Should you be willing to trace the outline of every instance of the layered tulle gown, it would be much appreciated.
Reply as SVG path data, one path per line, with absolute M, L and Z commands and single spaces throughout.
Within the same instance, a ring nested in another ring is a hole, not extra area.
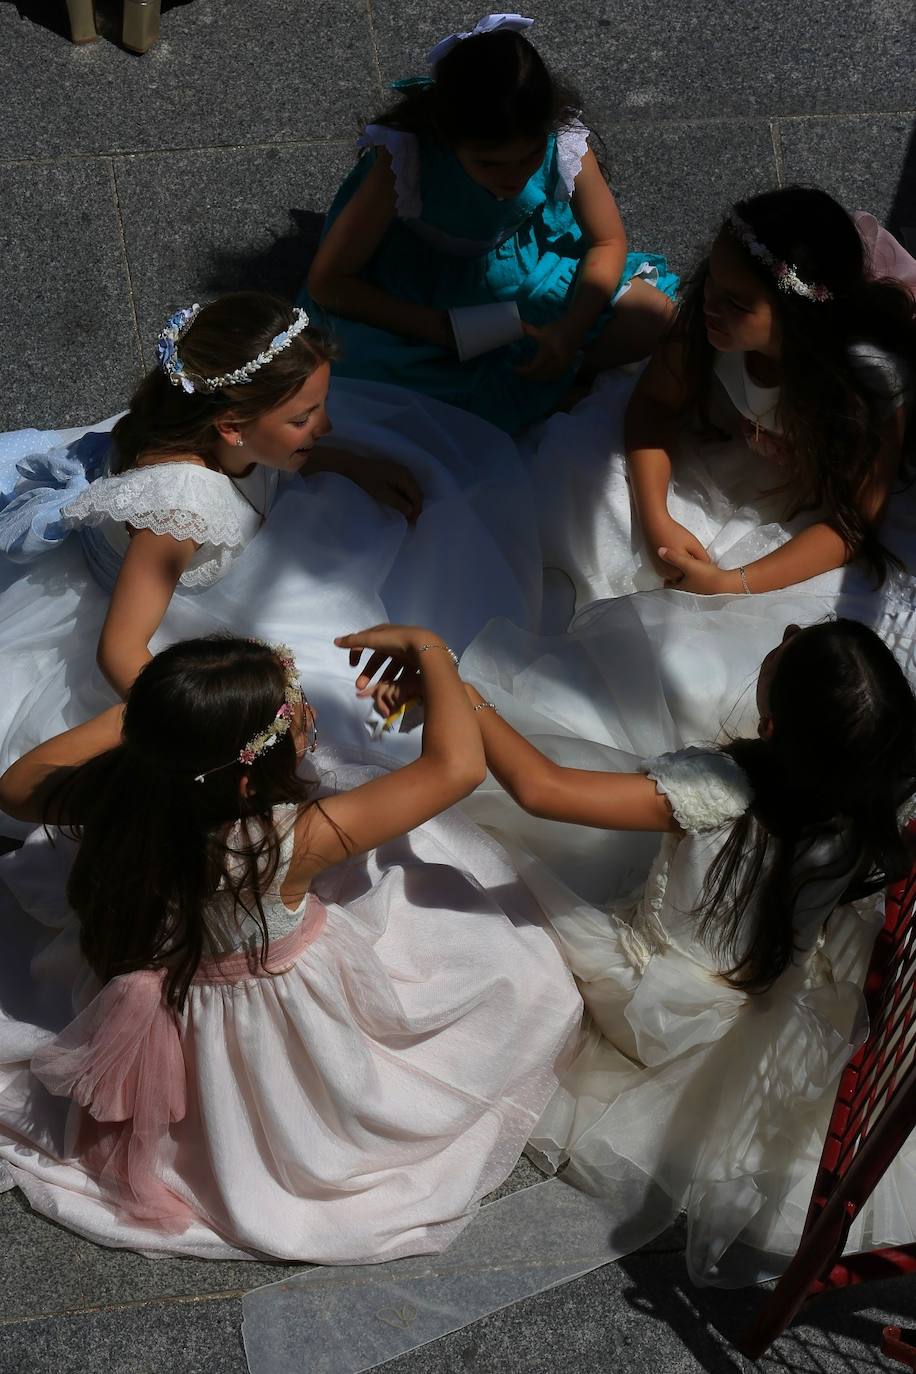
M 294 912 L 284 906 L 278 892 L 292 849 L 290 836 L 264 906 L 271 937 L 268 970 L 258 967 L 253 925 L 214 902 L 208 916 L 212 947 L 197 971 L 183 1012 L 174 1016 L 162 1003 L 162 973 L 147 969 L 99 984 L 80 957 L 77 926 L 63 894 L 73 842 L 36 831 L 20 851 L 0 859 L 0 916 L 4 930 L 0 996 L 0 1188 L 18 1186 L 35 1209 L 98 1243 L 155 1253 L 342 1263 L 375 1261 L 441 1250 L 469 1222 L 481 1198 L 507 1178 L 554 1087 L 581 1020 L 581 1000 L 532 898 L 497 844 L 454 810 L 363 859 L 329 872 Z M 335 785 L 357 786 L 369 773 L 335 759 Z

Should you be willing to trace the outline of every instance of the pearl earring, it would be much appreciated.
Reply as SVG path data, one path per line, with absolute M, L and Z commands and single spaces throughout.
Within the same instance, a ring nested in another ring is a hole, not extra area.
M 244 446 L 244 442 L 242 438 L 238 437 L 235 442 L 235 446 L 240 448 Z

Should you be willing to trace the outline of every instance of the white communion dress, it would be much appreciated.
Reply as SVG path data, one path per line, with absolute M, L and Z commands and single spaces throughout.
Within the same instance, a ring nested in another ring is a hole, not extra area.
M 280 867 L 264 903 L 270 934 L 268 970 L 259 967 L 252 923 L 216 898 L 207 914 L 211 950 L 198 969 L 182 1013 L 174 1015 L 162 1004 L 163 975 L 154 969 L 123 975 L 101 987 L 79 954 L 78 923 L 66 904 L 65 884 L 74 842 L 36 830 L 19 851 L 0 860 L 4 956 L 0 973 L 0 1187 L 19 1186 L 34 1209 L 96 1242 L 151 1253 L 355 1264 L 441 1250 L 467 1225 L 482 1197 L 508 1177 L 571 1052 L 581 1019 L 581 1000 L 532 899 L 496 843 L 453 810 L 365 858 L 328 872 L 294 912 L 283 906 L 279 891 L 292 851 L 292 833 L 284 837 Z M 371 771 L 341 764 L 336 772 L 343 787 L 365 781 Z M 295 808 L 277 808 L 273 817 L 282 834 Z
M 548 1172 L 563 1167 L 563 1179 L 612 1201 L 616 1218 L 610 1246 L 619 1257 L 651 1241 L 685 1212 L 687 1223 L 686 1259 L 692 1280 L 732 1286 L 757 1282 L 781 1272 L 797 1248 L 841 1071 L 868 1028 L 861 990 L 882 913 L 881 896 L 834 907 L 850 880 L 849 868 L 835 862 L 838 837 L 826 837 L 813 857 L 826 875 L 807 885 L 804 907 L 795 912 L 795 958 L 768 991 L 751 995 L 729 986 L 713 936 L 702 934 L 697 913 L 709 867 L 753 796 L 747 777 L 729 756 L 710 749 L 686 749 L 655 758 L 644 767 L 669 801 L 683 832 L 664 835 L 648 874 L 636 891 L 593 905 L 524 853 L 537 839 L 506 810 L 496 831 L 512 847 L 523 876 L 549 917 L 555 938 L 574 973 L 589 1014 L 579 1052 L 532 1134 L 530 1153 Z M 916 1240 L 915 1140 L 906 1146 L 851 1230 L 849 1250 Z M 604 834 L 622 885 L 631 836 Z M 739 934 L 738 957 L 757 917 L 750 909 Z
M 262 467 L 240 480 L 188 463 L 158 464 L 107 477 L 110 420 L 92 431 L 51 432 L 23 431 L 0 436 L 0 572 L 0 770 L 38 742 L 91 716 L 116 699 L 95 663 L 97 641 L 131 525 L 200 544 L 152 641 L 153 652 L 179 639 L 220 631 L 289 643 L 296 655 L 306 693 L 322 715 L 322 735 L 350 748 L 350 756 L 367 757 L 369 706 L 356 700 L 347 655 L 332 645 L 335 636 L 386 621 L 431 625 L 459 652 L 494 613 L 533 627 L 540 614 L 541 566 L 530 487 L 514 443 L 493 426 L 463 411 L 389 385 L 334 380 L 329 401 L 336 446 L 402 462 L 413 472 L 424 494 L 423 512 L 414 526 L 336 474 L 282 481 Z M 1 829 L 18 835 L 22 828 L 6 819 Z

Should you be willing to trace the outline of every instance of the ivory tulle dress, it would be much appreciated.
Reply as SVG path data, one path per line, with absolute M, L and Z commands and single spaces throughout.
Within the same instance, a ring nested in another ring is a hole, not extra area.
M 337 193 L 328 215 L 328 227 L 363 183 L 381 148 L 390 154 L 396 189 L 396 218 L 363 273 L 366 280 L 399 298 L 442 310 L 516 300 L 522 319 L 539 326 L 558 319 L 568 306 L 587 245 L 570 206 L 576 179 L 588 146 L 589 130 L 572 118 L 547 141 L 544 161 L 515 199 L 500 200 L 468 176 L 452 150 L 433 138 L 370 123 L 358 141 L 363 154 Z M 450 351 L 355 320 L 327 314 L 326 321 L 343 343 L 343 358 L 333 366 L 337 375 L 395 382 L 468 409 L 512 433 L 550 413 L 568 392 L 576 369 L 551 382 L 532 382 L 515 375 L 514 366 L 534 355 L 531 343 L 522 341 L 462 362 Z M 613 314 L 613 304 L 638 276 L 673 298 L 679 282 L 660 255 L 629 253 L 617 289 L 588 337 L 595 338 Z M 299 299 L 311 312 L 321 313 L 304 290 Z
M 0 912 L 4 932 L 0 984 L 0 1187 L 20 1186 L 33 1208 L 98 1243 L 156 1253 L 357 1263 L 441 1250 L 468 1223 L 482 1197 L 508 1176 L 553 1088 L 581 1021 L 581 1000 L 527 890 L 520 884 L 500 847 L 453 810 L 362 860 L 331 871 L 294 912 L 284 906 L 278 892 L 293 848 L 291 833 L 284 839 L 282 864 L 264 904 L 270 932 L 269 974 L 257 966 L 253 928 L 217 898 L 208 913 L 211 948 L 177 1017 L 162 1005 L 162 975 L 154 969 L 123 975 L 100 987 L 79 954 L 77 921 L 67 907 L 63 885 L 74 842 L 35 831 L 21 850 L 0 860 Z M 367 771 L 337 765 L 340 786 L 363 782 Z M 275 820 L 281 832 L 295 808 L 277 808 Z
M 565 726 L 588 719 L 588 738 L 645 757 L 680 745 L 716 741 L 724 733 L 752 733 L 756 727 L 752 686 L 762 659 L 788 623 L 809 624 L 834 613 L 863 621 L 883 636 L 916 687 L 916 498 L 908 456 L 883 518 L 881 540 L 901 561 L 879 588 L 862 568 L 851 565 L 766 594 L 701 596 L 663 587 L 632 510 L 626 471 L 623 425 L 634 376 L 605 372 L 589 396 L 567 414 L 557 413 L 522 441 L 536 495 L 543 558 L 558 591 L 553 627 L 570 630 L 565 639 L 538 639 L 496 620 L 475 642 L 462 667 L 478 685 L 497 684 L 523 705 L 542 700 L 542 711 Z M 785 518 L 785 468 L 738 437 L 710 442 L 685 432 L 674 457 L 668 505 L 671 515 L 697 536 L 715 562 L 728 569 L 750 563 L 777 548 L 818 517 L 813 510 Z M 778 391 L 756 386 L 740 355 L 719 355 L 711 411 L 726 432 L 737 433 L 742 416 L 778 433 Z M 883 417 L 913 404 L 916 363 L 860 343 L 851 356 Z M 916 293 L 916 263 L 871 216 L 855 216 L 877 275 L 892 274 Z
M 805 909 L 795 914 L 796 958 L 766 994 L 746 995 L 724 982 L 712 940 L 702 938 L 695 915 L 709 866 L 753 796 L 748 780 L 731 758 L 710 749 L 686 749 L 651 760 L 644 768 L 668 797 L 683 834 L 665 834 L 638 889 L 626 894 L 636 854 L 631 835 L 603 833 L 609 900 L 589 902 L 541 864 L 540 824 L 489 803 L 488 824 L 509 846 L 575 976 L 589 1013 L 577 1056 L 533 1131 L 529 1153 L 548 1172 L 565 1165 L 563 1179 L 613 1201 L 616 1220 L 610 1243 L 617 1256 L 650 1242 L 686 1212 L 688 1268 L 693 1281 L 738 1286 L 779 1274 L 797 1247 L 841 1070 L 867 1029 L 861 990 L 873 941 L 883 921 L 881 896 L 831 910 L 850 879 L 848 869 L 809 886 Z M 916 1140 L 903 1151 L 850 1232 L 849 1250 L 916 1240 Z M 840 838 L 821 841 L 824 865 L 836 862 Z M 743 927 L 748 937 L 756 914 L 751 910 Z
M 371 750 L 369 706 L 356 700 L 348 657 L 332 645 L 334 636 L 385 621 L 430 624 L 459 652 L 494 613 L 533 627 L 539 621 L 541 566 L 530 487 L 515 446 L 504 434 L 474 416 L 395 387 L 334 380 L 329 405 L 338 446 L 404 462 L 424 490 L 424 509 L 415 527 L 343 478 L 330 475 L 280 481 L 264 467 L 237 481 L 192 464 L 153 465 L 108 478 L 109 439 L 106 433 L 20 431 L 0 436 L 0 551 L 0 645 L 0 771 L 36 743 L 93 715 L 115 699 L 94 661 L 98 637 L 127 538 L 126 523 L 197 540 L 202 546 L 184 575 L 152 644 L 154 651 L 178 639 L 223 630 L 286 642 L 293 648 L 310 698 L 322 712 L 322 734 L 361 759 Z M 416 745 L 393 738 L 384 750 L 388 760 L 409 755 Z M 23 828 L 6 819 L 0 829 L 17 835 Z

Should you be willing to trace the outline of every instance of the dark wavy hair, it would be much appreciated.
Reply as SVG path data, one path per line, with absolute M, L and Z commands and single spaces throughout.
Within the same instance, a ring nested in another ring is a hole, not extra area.
M 521 137 L 549 135 L 575 115 L 581 105 L 576 91 L 556 81 L 535 48 L 523 35 L 504 29 L 471 37 L 456 44 L 436 65 L 434 81 L 407 86 L 402 97 L 372 122 L 421 135 L 429 134 L 449 146 L 464 143 L 502 143 Z
M 290 399 L 318 367 L 336 357 L 336 348 L 322 332 L 307 327 L 282 351 L 255 372 L 247 384 L 223 388 L 213 392 L 197 391 L 189 393 L 173 385 L 159 366 L 148 373 L 131 400 L 130 409 L 116 424 L 112 433 L 114 452 L 112 472 L 119 473 L 132 468 L 143 454 L 170 455 L 193 454 L 211 462 L 218 437 L 213 422 L 230 412 L 244 422 L 254 420 Z M 228 294 L 203 307 L 178 344 L 178 353 L 190 378 L 227 375 L 253 359 L 294 322 L 293 309 L 285 300 L 263 292 L 245 291 Z
M 894 560 L 879 540 L 875 524 L 864 513 L 862 502 L 881 442 L 881 418 L 874 398 L 850 362 L 849 349 L 854 343 L 871 343 L 916 365 L 916 301 L 899 283 L 872 278 L 864 246 L 851 217 L 831 196 L 819 189 L 791 186 L 737 202 L 735 210 L 776 258 L 794 265 L 801 279 L 826 285 L 834 299 L 814 302 L 795 293 L 777 289 L 772 272 L 735 236 L 733 241 L 769 296 L 782 334 L 780 419 L 785 440 L 798 468 L 786 488 L 788 515 L 823 506 L 828 520 L 845 541 L 853 557 L 860 558 L 880 584 Z M 691 278 L 676 327 L 685 339 L 687 402 L 705 430 L 711 428 L 708 409 L 715 352 L 707 337 L 703 314 L 703 292 L 709 265 L 706 257 Z
M 840 619 L 800 629 L 783 647 L 769 688 L 770 737 L 737 740 L 725 748 L 747 774 L 755 793 L 750 810 L 737 821 L 707 875 L 700 909 L 702 934 L 710 939 L 731 984 L 748 992 L 765 991 L 788 965 L 795 950 L 795 916 L 810 902 L 817 903 L 811 886 L 833 879 L 838 883 L 837 903 L 862 897 L 905 875 L 912 861 L 913 847 L 897 822 L 897 809 L 916 792 L 916 701 L 909 683 L 890 650 L 871 629 L 856 621 Z M 743 938 L 747 911 L 754 910 L 754 927 L 749 943 Z
M 177 643 L 158 654 L 142 669 L 129 692 L 120 745 L 66 773 L 49 794 L 45 808 L 45 824 L 63 824 L 80 841 L 68 884 L 68 898 L 80 921 L 82 953 L 101 980 L 149 966 L 166 966 L 165 1001 L 179 1011 L 208 941 L 203 911 L 220 887 L 260 926 L 262 967 L 267 958 L 268 938 L 261 898 L 277 871 L 281 841 L 272 822 L 271 809 L 282 802 L 305 803 L 312 797 L 316 783 L 299 778 L 293 734 L 285 734 L 250 765 L 223 766 L 273 721 L 286 693 L 286 672 L 271 647 L 257 641 L 216 636 Z M 242 771 L 249 776 L 248 796 L 239 793 Z M 216 769 L 200 784 L 194 778 L 209 769 Z M 240 823 L 234 841 L 229 838 L 234 822 Z

